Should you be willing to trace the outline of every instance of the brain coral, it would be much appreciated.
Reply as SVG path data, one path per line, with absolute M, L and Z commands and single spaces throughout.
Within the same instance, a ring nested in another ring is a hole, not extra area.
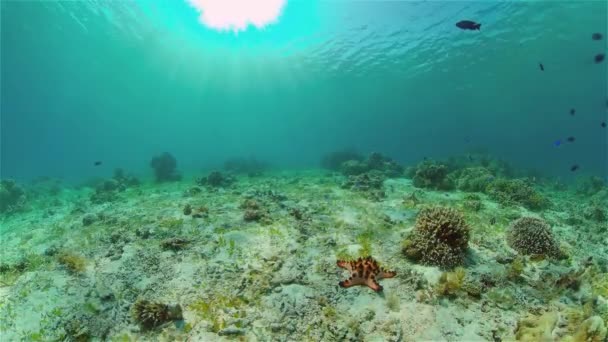
M 467 247 L 470 233 L 469 228 L 461 213 L 454 209 L 442 207 L 431 207 L 422 209 L 418 215 L 414 230 L 410 236 L 404 241 L 403 252 L 407 257 L 416 261 L 426 264 L 434 265 L 446 268 L 450 268 L 462 264 Z
M 541 219 L 532 217 L 523 217 L 513 221 L 507 234 L 507 241 L 510 247 L 522 254 L 529 255 L 544 255 L 552 257 L 558 257 L 561 255 L 558 242 L 557 242 L 548 223 Z

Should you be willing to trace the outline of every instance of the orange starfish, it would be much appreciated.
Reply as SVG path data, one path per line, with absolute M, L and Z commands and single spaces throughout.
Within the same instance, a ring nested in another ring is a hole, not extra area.
M 388 278 L 393 278 L 396 274 L 396 272 L 387 270 L 380 267 L 376 261 L 370 256 L 364 258 L 360 258 L 354 261 L 348 261 L 338 260 L 336 265 L 347 270 L 351 273 L 351 276 L 346 280 L 339 282 L 339 286 L 347 288 L 356 285 L 365 285 L 377 292 L 382 291 L 383 287 L 378 284 L 377 280 Z

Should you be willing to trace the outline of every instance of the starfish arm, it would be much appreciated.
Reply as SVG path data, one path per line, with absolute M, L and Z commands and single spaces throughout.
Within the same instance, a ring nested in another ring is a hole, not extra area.
M 337 262 L 337 266 L 344 269 L 349 270 L 347 271 L 352 272 L 352 267 L 351 262 L 342 260 L 338 260 Z
M 358 277 L 354 278 L 352 278 L 352 277 L 348 279 L 340 282 L 339 285 L 342 287 L 346 288 L 357 285 L 366 285 L 366 282 L 362 279 Z
M 366 283 L 366 285 L 376 292 L 379 292 L 383 290 L 383 287 L 380 285 L 378 283 L 374 278 L 369 278 Z
M 379 279 L 381 279 L 392 278 L 396 276 L 396 272 L 394 271 L 382 270 L 379 275 Z

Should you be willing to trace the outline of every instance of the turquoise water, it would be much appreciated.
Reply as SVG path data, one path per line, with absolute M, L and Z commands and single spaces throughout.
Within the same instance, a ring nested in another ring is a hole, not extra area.
M 608 53 L 608 1 L 423 1 L 287 0 L 266 23 L 258 11 L 283 0 L 144 0 L 34 1 L 0 0 L 1 23 L 0 166 L 0 341 L 8 341 L 581 341 L 608 342 L 608 63 L 597 56 Z M 463 19 L 481 23 L 481 30 L 463 30 L 455 25 Z M 244 15 L 257 24 L 241 26 Z
M 25 179 L 43 175 L 75 180 L 107 174 L 117 166 L 145 175 L 149 173 L 148 160 L 164 150 L 176 155 L 181 170 L 195 172 L 220 165 L 227 157 L 254 156 L 285 168 L 315 167 L 322 153 L 350 146 L 362 151 L 381 151 L 408 165 L 425 157 L 442 158 L 481 149 L 524 168 L 537 169 L 540 173 L 571 177 L 570 165 L 580 164 L 580 174 L 606 175 L 607 166 L 607 131 L 599 126 L 607 117 L 607 63 L 595 64 L 592 57 L 606 51 L 606 40 L 592 41 L 594 31 L 606 35 L 607 5 L 602 1 L 473 2 L 451 1 L 288 1 L 278 21 L 260 30 L 250 26 L 243 32 L 218 32 L 197 22 L 197 11 L 183 1 L 2 1 L 2 176 Z M 462 18 L 482 22 L 482 31 L 461 31 L 453 25 Z M 577 143 L 554 147 L 553 141 L 575 135 Z M 93 168 L 93 160 L 103 160 L 103 168 Z M 576 108 L 576 116 L 570 117 L 569 108 Z M 546 67 L 540 72 L 539 61 Z

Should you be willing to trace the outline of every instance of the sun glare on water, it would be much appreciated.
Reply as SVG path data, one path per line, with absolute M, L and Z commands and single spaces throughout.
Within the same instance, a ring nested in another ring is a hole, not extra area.
M 264 27 L 277 21 L 284 7 L 286 0 L 187 0 L 191 5 L 197 9 L 200 13 L 199 21 L 207 27 L 220 31 L 231 31 L 235 32 L 244 31 L 251 25 L 259 29 Z

